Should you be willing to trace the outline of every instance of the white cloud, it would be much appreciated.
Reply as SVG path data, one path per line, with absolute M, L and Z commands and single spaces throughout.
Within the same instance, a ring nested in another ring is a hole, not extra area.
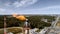
M 8 6 L 12 6 L 10 4 L 12 3 L 8 2 L 3 5 Z
M 43 11 L 48 10 L 50 10 L 48 11 L 53 10 L 60 10 L 60 6 L 47 6 L 49 7 L 40 8 L 40 10 L 45 10 Z
M 60 14 L 60 6 L 50 6 L 48 7 L 47 7 L 35 9 L 23 10 L 24 12 L 21 13 L 25 13 L 32 14 L 30 13 L 35 14 Z
M 11 14 L 15 13 L 22 14 L 60 14 L 60 6 L 51 6 L 47 7 L 35 9 L 31 9 L 25 10 L 16 10 L 6 9 L 8 10 L 0 8 L 0 12 L 1 10 L 0 14 L 4 14 L 5 11 L 5 14 Z
M 13 10 L 4 8 L 0 8 L 0 14 L 6 15 L 4 14 L 9 14 L 13 13 Z
M 37 0 L 23 0 L 19 1 L 15 1 L 12 5 L 16 6 L 14 7 L 18 7 L 27 6 L 33 4 L 37 2 Z
M 37 10 L 41 12 L 42 10 L 42 13 L 49 14 L 60 14 L 60 6 L 51 6 L 47 7 L 38 9 Z
M 6 10 L 7 9 L 0 8 L 0 14 L 4 14 Z
M 6 11 L 6 9 L 0 8 L 0 12 L 2 12 Z

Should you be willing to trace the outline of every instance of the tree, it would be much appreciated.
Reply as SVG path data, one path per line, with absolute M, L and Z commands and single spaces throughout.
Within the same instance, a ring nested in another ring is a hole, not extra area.
M 41 16 L 32 16 L 27 19 L 29 19 L 28 23 L 29 22 L 31 26 L 31 28 L 41 28 L 41 29 L 45 27 L 48 27 L 52 24 L 48 23 L 47 23 L 43 21 L 41 21 Z M 48 25 L 47 26 L 47 24 L 48 24 Z

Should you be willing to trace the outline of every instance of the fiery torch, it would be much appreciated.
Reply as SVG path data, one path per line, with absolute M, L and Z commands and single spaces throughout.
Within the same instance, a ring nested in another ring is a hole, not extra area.
M 14 17 L 22 21 L 25 21 L 25 27 L 23 29 L 24 33 L 22 34 L 29 34 L 28 22 L 26 21 L 28 20 L 25 16 L 21 15 L 13 14 L 13 18 Z
M 22 20 L 26 20 L 25 16 L 22 15 L 18 16 L 17 14 L 13 14 L 13 18 L 14 17 L 18 19 L 24 21 Z

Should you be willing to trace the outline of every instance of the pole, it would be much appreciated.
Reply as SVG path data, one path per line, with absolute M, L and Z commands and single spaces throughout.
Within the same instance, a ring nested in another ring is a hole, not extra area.
M 6 16 L 4 16 L 4 34 L 8 34 L 6 32 Z
M 26 21 L 25 20 L 23 31 L 24 29 L 24 34 L 29 34 L 29 27 L 30 29 L 29 24 L 27 21 L 29 20 L 27 18 Z

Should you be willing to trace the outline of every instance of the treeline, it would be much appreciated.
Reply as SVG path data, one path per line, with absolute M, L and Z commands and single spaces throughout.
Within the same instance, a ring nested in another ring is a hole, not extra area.
M 45 16 L 47 15 L 43 16 L 37 15 L 35 16 L 36 15 L 32 16 L 26 17 L 27 18 L 29 23 L 30 23 L 30 27 L 33 28 L 41 28 L 41 29 L 45 27 L 49 27 L 51 24 L 52 23 L 48 23 L 54 21 L 55 20 L 55 16 Z M 12 15 L 8 16 L 6 14 L 6 19 L 7 27 L 15 27 L 20 26 L 18 27 L 23 27 L 24 23 L 24 21 L 21 21 L 13 17 L 9 17 Z M 0 18 L 0 28 L 3 28 L 4 26 L 4 16 L 1 15 Z M 43 18 L 48 20 L 48 22 L 41 21 L 42 17 Z

